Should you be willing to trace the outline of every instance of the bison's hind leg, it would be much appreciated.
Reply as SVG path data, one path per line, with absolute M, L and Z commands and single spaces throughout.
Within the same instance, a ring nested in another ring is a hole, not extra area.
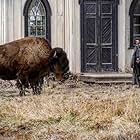
M 28 88 L 29 88 L 29 83 L 27 79 L 26 78 L 22 79 L 24 78 L 18 78 L 17 81 L 16 86 L 17 84 L 17 86 L 20 91 L 19 95 L 21 96 L 25 96 L 25 89 Z

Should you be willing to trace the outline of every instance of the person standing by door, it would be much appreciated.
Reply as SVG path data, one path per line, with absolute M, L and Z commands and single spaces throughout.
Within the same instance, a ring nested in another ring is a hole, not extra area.
M 140 49 L 140 40 L 136 39 L 135 42 L 134 52 L 132 56 L 131 63 L 131 67 L 133 71 L 132 76 L 132 84 L 135 85 L 139 85 L 140 87 L 139 82 L 139 76 L 138 78 L 137 73 L 136 68 L 137 70 L 136 65 L 136 52 L 138 49 L 139 47 Z

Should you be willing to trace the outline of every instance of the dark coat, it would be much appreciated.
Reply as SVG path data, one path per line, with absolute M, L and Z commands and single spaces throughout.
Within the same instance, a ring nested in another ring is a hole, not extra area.
M 132 84 L 135 85 L 139 85 L 139 81 L 137 73 L 137 69 L 138 69 L 136 62 L 136 52 L 138 48 L 138 46 L 135 46 L 133 56 L 132 54 L 131 65 L 132 70 L 133 68 L 132 79 Z

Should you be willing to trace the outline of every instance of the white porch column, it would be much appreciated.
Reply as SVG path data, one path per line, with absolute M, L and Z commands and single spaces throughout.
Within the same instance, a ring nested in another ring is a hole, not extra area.
M 125 12 L 126 4 L 126 0 L 120 0 L 120 2 L 118 8 L 118 65 L 119 69 L 123 72 L 125 72 L 125 62 L 126 48 L 125 50 L 126 46 L 125 35 L 126 35 L 125 28 L 125 21 L 126 23 L 125 19 L 125 15 L 126 17 Z
M 68 55 L 68 56 L 70 63 L 70 70 L 75 73 L 80 73 L 81 66 L 80 65 L 81 62 L 80 57 L 80 51 L 81 53 L 80 48 L 80 6 L 78 2 L 78 0 L 65 0 L 65 49 Z
M 72 0 L 65 0 L 65 8 L 64 12 L 65 10 L 64 16 L 65 14 L 65 24 L 64 22 L 65 29 L 64 30 L 65 36 L 64 40 L 65 40 L 64 44 L 65 48 L 65 50 L 67 54 L 69 60 L 70 70 L 72 70 L 72 59 L 71 55 L 72 51 L 71 53 L 72 38 Z
M 74 55 L 72 56 L 73 60 L 72 59 L 73 63 L 73 72 L 80 73 L 81 71 L 81 60 L 82 62 L 81 57 L 81 48 L 80 43 L 81 45 L 80 41 L 81 43 L 80 38 L 80 8 L 79 1 L 77 0 L 73 0 L 73 16 L 72 14 L 73 21 L 72 26 L 73 24 L 73 42 L 71 50 L 73 52 L 70 52 Z

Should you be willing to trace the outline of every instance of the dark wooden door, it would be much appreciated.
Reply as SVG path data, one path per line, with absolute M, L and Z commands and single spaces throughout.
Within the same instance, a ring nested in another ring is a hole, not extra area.
M 83 0 L 81 4 L 81 47 L 82 53 L 81 57 L 82 65 L 82 72 L 96 72 L 117 71 L 117 20 L 117 8 L 118 4 L 116 0 Z

